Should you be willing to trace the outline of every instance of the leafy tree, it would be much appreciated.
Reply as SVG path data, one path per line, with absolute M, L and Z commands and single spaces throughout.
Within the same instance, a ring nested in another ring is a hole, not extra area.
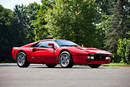
M 33 33 L 34 28 L 31 24 L 38 18 L 36 17 L 39 11 L 40 7 L 40 5 L 35 2 L 34 3 L 30 3 L 26 8 L 26 12 L 28 20 L 29 26 L 28 30 L 27 31 L 27 35 L 26 35 L 29 40 L 30 38 L 30 41 L 33 41 L 34 39 L 34 31 Z
M 0 62 L 2 61 L 6 62 L 10 62 L 13 61 L 13 60 L 11 55 L 12 47 L 16 46 L 20 46 L 27 43 L 32 41 L 33 39 L 33 29 L 30 25 L 32 21 L 36 19 L 35 14 L 37 14 L 36 9 L 39 9 L 40 7 L 41 6 L 35 3 L 32 3 L 27 6 L 27 7 L 23 5 L 19 6 L 21 5 L 16 5 L 14 11 L 12 12 L 11 10 L 3 8 L 0 4 L 0 49 L 1 47 L 0 54 L 1 52 L 0 58 Z
M 97 34 L 98 34 L 96 30 L 95 21 L 96 21 L 95 19 L 98 13 L 96 8 L 94 8 L 94 3 L 96 3 L 92 0 L 88 1 L 90 0 L 55 0 L 55 4 L 53 4 L 53 8 L 49 8 L 46 14 L 46 16 L 45 20 L 47 21 L 47 25 L 45 27 L 48 29 L 49 35 L 48 37 L 55 38 L 66 39 L 71 40 L 77 43 L 81 43 L 81 42 L 86 45 L 87 43 L 87 46 L 99 46 Z
M 45 20 L 45 13 L 46 13 L 48 8 L 52 8 L 51 4 L 52 2 L 48 0 L 42 0 L 42 5 L 41 5 L 39 10 L 36 12 L 39 13 L 35 16 L 36 18 L 36 20 L 33 20 L 31 24 L 31 25 L 33 28 L 34 37 L 33 40 L 35 40 L 35 41 L 43 39 L 48 37 L 48 32 L 46 28 L 45 27 L 45 26 L 47 22 Z
M 106 14 L 104 15 L 111 15 L 113 13 L 111 11 L 113 7 L 114 2 L 117 2 L 117 0 L 96 0 L 96 4 L 95 4 L 98 9 L 98 10 L 102 15 Z
M 96 29 L 97 29 L 100 36 L 99 35 L 100 44 L 102 47 L 103 49 L 105 45 L 105 43 L 104 42 L 106 38 L 105 39 L 105 34 L 106 36 L 108 32 L 107 32 L 110 28 L 110 21 L 112 20 L 112 16 L 110 15 L 106 15 L 104 14 L 102 15 L 104 19 L 97 25 Z M 107 49 L 106 48 L 106 50 L 107 50 Z
M 100 43 L 100 44 L 102 48 L 103 50 L 105 45 L 104 40 L 106 39 L 105 36 L 108 32 L 106 31 L 109 30 L 110 26 L 110 22 L 112 18 L 112 14 L 113 6 L 114 3 L 118 1 L 116 0 L 96 0 L 95 4 L 95 8 L 97 8 L 99 15 L 100 16 L 96 17 L 97 24 L 96 29 L 98 30 L 99 38 L 98 36 Z M 107 48 L 106 50 L 108 50 Z
M 130 40 L 129 40 L 125 38 L 123 39 L 119 39 L 118 50 L 117 48 L 117 53 L 121 58 L 121 62 L 123 62 L 129 64 L 130 64 Z
M 126 38 L 127 34 L 126 34 L 129 30 L 129 24 L 128 26 L 129 20 L 128 21 L 129 13 L 129 8 L 130 10 L 129 6 L 129 2 L 126 0 L 118 0 L 120 1 L 116 2 L 114 7 L 113 14 L 111 17 L 111 19 L 108 24 L 109 24 L 109 28 L 106 32 L 105 37 L 106 35 L 105 47 L 111 51 L 114 55 L 114 56 L 118 55 L 115 53 L 117 52 L 117 48 L 118 40 L 121 38 Z M 115 61 L 119 60 L 117 58 L 119 57 L 116 57 L 115 60 Z
M 18 35 L 19 39 L 19 44 L 22 44 L 20 45 L 27 43 L 28 40 L 26 38 L 26 32 L 28 27 L 29 29 L 29 25 L 27 16 L 26 11 L 26 7 L 23 5 L 19 6 L 21 5 L 16 5 L 14 9 L 14 13 L 13 11 L 14 15 L 14 19 L 15 29 L 18 29 L 18 32 L 16 32 L 20 34 Z
M 0 50 L 1 48 L 0 53 L 0 62 L 3 61 L 12 60 L 9 58 L 11 55 L 10 51 L 11 53 L 11 48 L 12 42 L 11 42 L 13 38 L 13 36 L 12 32 L 14 31 L 12 29 L 13 25 L 12 27 L 13 14 L 11 10 L 3 8 L 1 4 L 0 6 Z
M 36 20 L 36 16 L 38 11 L 39 11 L 40 7 L 40 5 L 35 2 L 30 4 L 27 6 L 27 7 L 23 5 L 16 5 L 14 11 L 14 17 L 17 24 L 15 25 L 20 28 L 19 29 L 21 32 L 21 40 L 24 40 L 26 42 L 31 42 L 32 41 L 34 36 L 33 31 L 33 26 L 32 28 L 31 23 L 34 21 L 32 20 Z

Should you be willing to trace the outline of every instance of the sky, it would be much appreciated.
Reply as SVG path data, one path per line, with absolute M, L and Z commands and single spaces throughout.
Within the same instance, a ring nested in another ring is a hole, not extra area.
M 19 5 L 23 4 L 24 5 L 29 5 L 29 3 L 31 3 L 35 1 L 36 2 L 40 4 L 41 4 L 41 0 L 0 0 L 0 4 L 5 8 L 7 8 L 13 10 L 16 4 L 17 5 L 18 4 Z

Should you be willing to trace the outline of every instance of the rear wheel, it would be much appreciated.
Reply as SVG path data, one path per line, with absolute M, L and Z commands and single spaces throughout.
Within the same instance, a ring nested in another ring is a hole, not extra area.
M 92 68 L 96 68 L 100 67 L 101 64 L 89 64 L 88 66 Z
M 47 64 L 45 65 L 49 68 L 54 68 L 57 64 Z
M 59 58 L 59 62 L 61 66 L 61 67 L 66 68 L 71 68 L 73 65 L 73 61 L 71 56 L 69 52 L 68 51 L 64 51 L 60 53 Z
M 19 52 L 17 55 L 16 61 L 17 59 L 17 65 L 20 67 L 27 67 L 31 64 L 27 61 L 27 57 L 25 53 L 23 52 Z

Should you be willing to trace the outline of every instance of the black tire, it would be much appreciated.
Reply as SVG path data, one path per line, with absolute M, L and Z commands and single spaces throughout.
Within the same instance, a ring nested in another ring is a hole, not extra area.
M 22 68 L 23 67 L 27 67 L 31 64 L 27 61 L 27 57 L 25 53 L 26 52 L 19 52 L 17 55 L 16 62 L 17 60 L 17 65 Z
M 64 51 L 60 53 L 59 58 L 59 62 L 61 67 L 64 68 L 72 68 L 73 64 L 73 62 L 72 57 L 68 51 Z M 64 55 L 64 59 L 63 57 Z M 65 58 L 65 56 L 66 56 L 66 57 Z
M 57 64 L 47 64 L 45 65 L 49 68 L 54 68 Z
M 92 68 L 96 68 L 100 67 L 101 64 L 89 64 L 88 66 Z

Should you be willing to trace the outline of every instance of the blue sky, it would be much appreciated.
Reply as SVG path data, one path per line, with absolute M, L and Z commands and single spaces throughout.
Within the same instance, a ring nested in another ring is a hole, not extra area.
M 7 8 L 13 10 L 13 8 L 14 8 L 16 4 L 21 5 L 21 4 L 28 5 L 30 3 L 34 2 L 34 1 L 40 4 L 41 4 L 41 0 L 0 0 L 0 4 L 5 8 Z

